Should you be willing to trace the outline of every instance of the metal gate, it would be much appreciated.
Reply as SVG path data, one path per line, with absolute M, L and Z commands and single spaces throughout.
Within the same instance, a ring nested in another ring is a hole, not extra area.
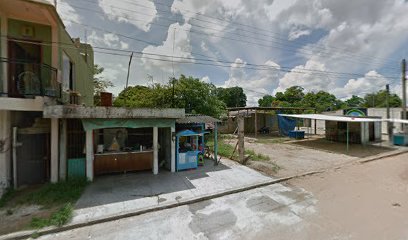
M 38 184 L 46 182 L 49 178 L 50 140 L 49 133 L 39 133 L 14 130 L 15 142 L 14 140 L 13 156 L 14 176 L 15 186 Z

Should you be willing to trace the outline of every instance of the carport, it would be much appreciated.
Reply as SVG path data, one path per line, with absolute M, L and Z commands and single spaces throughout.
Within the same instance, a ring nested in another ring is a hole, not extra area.
M 363 145 L 368 143 L 370 138 L 369 133 L 369 123 L 373 123 L 375 127 L 378 131 L 374 130 L 375 139 L 381 139 L 381 122 L 384 121 L 380 118 L 355 117 L 353 116 L 335 116 L 319 114 L 278 114 L 280 116 L 298 119 L 305 119 L 322 120 L 328 122 L 333 122 L 342 123 L 346 125 L 345 127 L 346 133 L 345 139 L 347 151 L 349 151 L 350 137 L 350 124 L 354 124 L 355 126 L 356 122 L 359 126 L 360 136 L 360 140 Z M 326 139 L 330 135 L 326 128 Z M 336 134 L 340 134 L 337 131 Z

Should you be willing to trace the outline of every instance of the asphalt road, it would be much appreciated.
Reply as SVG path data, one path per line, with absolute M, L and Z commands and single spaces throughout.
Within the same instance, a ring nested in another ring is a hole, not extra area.
M 299 189 L 289 188 L 280 184 L 269 186 L 189 205 L 119 220 L 77 229 L 41 237 L 40 239 L 162 239 L 258 239 L 266 233 L 275 234 L 282 234 L 284 230 L 289 234 L 303 222 L 302 217 L 315 213 L 315 200 L 312 195 Z
M 86 227 L 41 237 L 40 239 L 197 239 L 334 239 L 338 240 L 349 239 L 408 239 L 408 153 L 364 164 L 356 164 L 326 172 L 322 174 L 292 180 L 285 184 L 277 184 L 194 204 Z

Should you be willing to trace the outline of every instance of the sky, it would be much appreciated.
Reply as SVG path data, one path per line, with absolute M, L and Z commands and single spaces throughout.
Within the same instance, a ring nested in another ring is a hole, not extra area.
M 336 0 L 259 0 L 255 1 L 237 0 L 74 0 L 58 0 L 57 9 L 71 37 L 80 37 L 82 41 L 92 44 L 95 52 L 95 63 L 105 68 L 103 76 L 114 83 L 114 87 L 108 90 L 117 95 L 125 86 L 131 52 L 134 52 L 129 73 L 129 85 L 149 85 L 153 83 L 167 83 L 170 77 L 184 75 L 195 77 L 220 87 L 242 87 L 247 95 L 247 105 L 255 107 L 259 98 L 267 94 L 274 94 L 294 85 L 302 86 L 307 92 L 323 90 L 331 93 L 342 99 L 357 95 L 361 96 L 384 88 L 389 83 L 392 92 L 401 95 L 401 60 L 408 57 L 408 0 L 358 0 L 345 2 Z

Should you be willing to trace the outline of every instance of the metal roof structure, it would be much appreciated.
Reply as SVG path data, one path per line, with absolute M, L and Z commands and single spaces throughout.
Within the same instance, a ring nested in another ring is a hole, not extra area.
M 379 118 L 356 117 L 346 116 L 326 115 L 320 114 L 277 114 L 280 116 L 296 118 L 304 119 L 323 120 L 328 121 L 349 122 L 379 122 L 386 121 L 386 120 Z
M 408 120 L 402 119 L 391 119 L 373 118 L 363 117 L 343 116 L 334 115 L 314 114 L 277 114 L 285 117 L 289 117 L 303 119 L 323 120 L 328 121 L 349 122 L 390 122 L 397 123 L 408 124 Z
M 232 108 L 227 108 L 228 111 L 233 111 L 250 110 L 262 110 L 266 111 L 271 110 L 315 110 L 315 108 L 311 108 L 293 107 L 230 107 Z
M 176 120 L 176 123 L 181 124 L 202 123 L 212 123 L 221 122 L 221 120 L 214 118 L 210 116 L 198 114 L 186 114 L 184 118 L 180 118 Z

